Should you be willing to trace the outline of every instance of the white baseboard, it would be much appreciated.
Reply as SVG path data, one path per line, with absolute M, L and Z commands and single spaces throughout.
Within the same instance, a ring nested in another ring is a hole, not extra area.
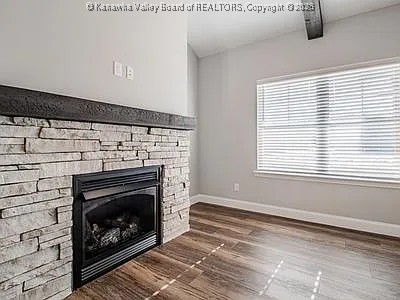
M 196 194 L 198 195 L 191 196 L 190 199 L 190 203 L 191 205 L 195 204 L 199 202 L 204 202 L 200 200 L 202 199 L 202 197 L 206 196 L 202 194 Z
M 200 202 L 240 209 L 253 212 L 257 212 L 272 215 L 310 222 L 333 226 L 350 229 L 367 232 L 397 237 L 400 237 L 400 225 L 352 218 L 308 211 L 288 208 L 257 203 L 226 198 L 200 194 L 190 197 L 191 205 Z

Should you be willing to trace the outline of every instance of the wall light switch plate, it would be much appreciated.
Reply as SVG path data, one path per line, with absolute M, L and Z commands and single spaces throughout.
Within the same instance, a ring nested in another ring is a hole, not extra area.
M 239 183 L 235 183 L 234 186 L 234 192 L 239 192 L 240 191 L 240 187 Z
M 122 77 L 123 75 L 123 68 L 122 63 L 115 61 L 114 60 L 113 71 L 114 75 L 118 77 Z
M 126 66 L 126 78 L 131 80 L 134 79 L 134 72 L 132 67 L 130 66 Z

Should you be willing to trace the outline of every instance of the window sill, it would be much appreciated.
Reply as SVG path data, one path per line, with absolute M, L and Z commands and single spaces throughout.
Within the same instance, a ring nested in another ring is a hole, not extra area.
M 259 177 L 269 178 L 276 179 L 291 180 L 311 182 L 315 182 L 333 184 L 349 185 L 365 187 L 387 188 L 396 189 L 400 189 L 400 183 L 397 182 L 373 180 L 369 180 L 358 178 L 350 178 L 330 176 L 303 175 L 286 173 L 274 172 L 270 171 L 254 170 L 253 172 L 254 176 Z

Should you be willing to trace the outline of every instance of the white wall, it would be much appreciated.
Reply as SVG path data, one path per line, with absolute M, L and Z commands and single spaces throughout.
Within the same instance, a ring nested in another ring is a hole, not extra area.
M 191 47 L 188 45 L 188 106 L 188 115 L 197 117 L 198 105 L 198 63 L 199 59 Z M 191 132 L 190 157 L 190 195 L 195 195 L 199 193 L 199 187 L 198 164 L 198 131 L 197 129 Z
M 304 31 L 288 34 L 275 39 L 253 44 L 201 59 L 199 74 L 199 152 L 200 192 L 204 194 L 311 211 L 376 221 L 400 224 L 400 189 L 366 187 L 254 177 L 252 171 L 256 169 L 256 80 L 265 78 L 390 57 L 400 56 L 400 5 L 382 10 L 342 20 L 325 26 L 324 38 L 308 42 Z M 240 193 L 233 192 L 234 182 L 240 183 Z
M 0 4 L 0 84 L 16 86 L 68 95 L 135 107 L 187 115 L 186 85 L 187 67 L 187 23 L 185 14 L 175 13 L 90 12 L 86 8 L 86 1 L 77 0 L 61 1 L 48 0 L 28 1 L 2 0 Z M 134 67 L 135 77 L 133 81 L 120 79 L 112 75 L 113 59 Z M 121 1 L 112 0 L 103 3 L 121 3 Z

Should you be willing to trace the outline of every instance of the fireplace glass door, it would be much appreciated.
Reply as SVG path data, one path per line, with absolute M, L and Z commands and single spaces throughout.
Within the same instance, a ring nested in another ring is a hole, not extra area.
M 120 265 L 160 244 L 161 240 L 161 213 L 160 206 L 161 166 L 147 166 L 144 167 L 109 171 L 77 175 L 73 176 L 73 189 L 74 193 L 73 214 L 73 286 L 74 290 Z
M 83 239 L 82 243 L 83 249 L 83 261 L 89 263 L 92 259 L 134 240 L 143 238 L 156 232 L 157 222 L 156 197 L 157 193 L 156 186 L 95 199 L 83 202 L 82 217 L 82 225 Z

